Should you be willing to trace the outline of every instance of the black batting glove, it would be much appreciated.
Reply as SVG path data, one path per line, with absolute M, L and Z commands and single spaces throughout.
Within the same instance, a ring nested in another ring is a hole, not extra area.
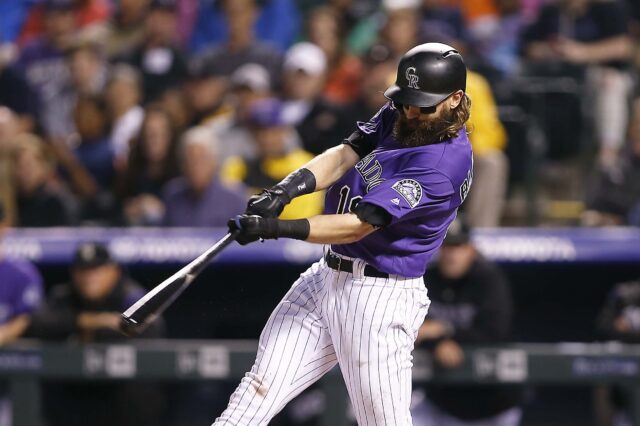
M 268 239 L 289 238 L 301 240 L 306 240 L 310 232 L 310 224 L 307 219 L 287 220 L 280 220 L 276 218 L 265 218 L 255 215 L 250 216 L 246 215 L 240 215 L 227 221 L 230 232 L 240 231 L 235 240 L 243 246 L 260 239 Z
M 287 193 L 282 189 L 277 186 L 273 187 L 273 188 L 264 190 L 260 193 L 252 196 L 249 200 L 245 215 L 256 215 L 265 218 L 277 218 L 282 212 L 284 208 L 291 200 Z
M 241 231 L 236 238 L 236 241 L 243 246 L 261 239 L 269 239 L 276 238 L 277 232 L 277 225 L 274 221 L 274 219 L 268 219 L 255 215 L 240 215 L 229 220 L 227 224 L 230 232 Z

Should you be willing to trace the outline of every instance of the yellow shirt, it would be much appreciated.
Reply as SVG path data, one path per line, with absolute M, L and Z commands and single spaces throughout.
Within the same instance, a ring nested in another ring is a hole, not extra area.
M 502 150 L 506 147 L 507 139 L 506 132 L 502 124 L 499 119 L 496 104 L 489 85 L 485 78 L 479 74 L 469 71 L 467 75 L 467 88 L 466 92 L 471 99 L 471 112 L 467 127 L 470 132 L 469 137 L 473 147 L 474 155 L 480 156 L 488 152 L 496 150 Z
M 293 151 L 282 157 L 263 159 L 259 164 L 261 173 L 271 179 L 276 184 L 293 171 L 303 166 L 314 157 L 313 155 L 301 149 Z M 281 219 L 296 219 L 305 218 L 322 213 L 324 197 L 324 192 L 317 192 L 295 198 L 290 204 L 286 206 L 283 212 L 280 216 Z M 244 183 L 249 171 L 247 163 L 239 157 L 230 157 L 223 165 L 221 172 L 221 179 L 228 183 Z M 264 188 L 250 188 L 250 195 L 259 192 Z

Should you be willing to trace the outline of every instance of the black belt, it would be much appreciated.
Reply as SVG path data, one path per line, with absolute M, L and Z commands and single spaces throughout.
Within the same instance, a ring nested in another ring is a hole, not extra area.
M 353 261 L 341 257 L 335 254 L 328 252 L 325 256 L 325 260 L 328 266 L 335 270 L 353 273 Z M 389 278 L 389 274 L 384 272 L 379 271 L 375 268 L 370 265 L 366 265 L 364 269 L 364 274 L 365 276 L 381 278 Z

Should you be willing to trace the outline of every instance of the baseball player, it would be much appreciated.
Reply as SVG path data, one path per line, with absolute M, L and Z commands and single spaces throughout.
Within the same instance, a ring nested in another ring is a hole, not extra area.
M 460 54 L 449 45 L 428 43 L 413 48 L 404 55 L 399 64 L 396 82 L 384 94 L 389 100 L 369 122 L 357 124 L 357 130 L 341 144 L 328 150 L 288 176 L 277 185 L 251 198 L 246 213 L 229 221 L 230 230 L 241 230 L 237 241 L 244 245 L 259 239 L 290 238 L 331 245 L 326 255 L 301 275 L 273 312 L 261 335 L 255 364 L 232 395 L 228 407 L 213 425 L 265 425 L 293 398 L 339 363 L 358 423 L 362 425 L 411 425 L 410 405 L 412 352 L 418 329 L 427 312 L 429 301 L 423 279 L 427 263 L 442 242 L 448 227 L 469 190 L 472 178 L 472 153 L 464 125 L 469 116 L 470 100 L 465 94 L 466 68 Z M 325 214 L 298 220 L 276 219 L 284 206 L 295 197 L 327 188 Z

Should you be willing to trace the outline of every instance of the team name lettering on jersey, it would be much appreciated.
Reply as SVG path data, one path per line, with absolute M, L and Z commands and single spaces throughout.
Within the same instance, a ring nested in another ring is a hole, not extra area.
M 469 169 L 467 173 L 467 177 L 462 183 L 460 187 L 460 194 L 461 204 L 465 200 L 470 190 L 473 178 L 473 174 L 472 169 Z
M 379 161 L 375 160 L 375 153 L 371 153 L 359 161 L 355 166 L 355 168 L 367 185 L 366 191 L 367 193 L 373 188 L 386 180 L 381 178 L 382 172 L 382 167 Z

